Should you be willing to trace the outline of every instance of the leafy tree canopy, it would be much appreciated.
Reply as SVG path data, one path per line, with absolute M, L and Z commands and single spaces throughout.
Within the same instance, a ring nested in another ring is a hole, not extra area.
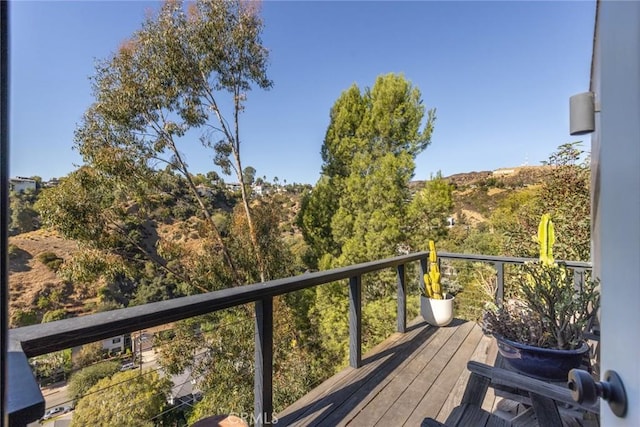
M 72 375 L 68 383 L 68 395 L 72 400 L 77 401 L 83 397 L 97 382 L 104 378 L 110 377 L 120 371 L 120 363 L 116 361 L 111 361 L 109 362 L 104 362 L 83 368 Z M 102 347 L 101 343 L 96 343 L 100 346 L 99 351 Z
M 93 81 L 95 103 L 88 109 L 76 134 L 76 147 L 87 164 L 126 187 L 138 182 L 137 187 L 127 189 L 129 195 L 141 194 L 146 198 L 154 183 L 149 173 L 161 165 L 182 175 L 199 211 L 205 218 L 218 255 L 222 257 L 235 283 L 240 283 L 243 275 L 237 268 L 226 242 L 212 217 L 211 209 L 198 191 L 181 146 L 191 142 L 184 136 L 189 130 L 199 132 L 201 145 L 214 151 L 215 163 L 227 174 L 234 171 L 240 184 L 253 256 L 256 260 L 260 279 L 264 280 L 266 272 L 247 192 L 241 159 L 240 118 L 249 91 L 255 86 L 267 90 L 272 84 L 266 75 L 268 53 L 261 41 L 262 21 L 254 4 L 239 1 L 201 0 L 190 4 L 186 11 L 181 1 L 166 1 L 156 16 L 150 16 L 139 30 L 111 57 L 99 63 Z M 230 111 L 223 111 L 223 105 L 231 105 Z
M 453 187 L 444 180 L 441 173 L 439 172 L 426 183 L 425 187 L 414 196 L 407 209 L 407 219 L 405 223 L 409 239 L 412 248 L 418 250 L 428 250 L 428 244 L 429 240 L 440 241 L 446 238 L 448 233 L 448 223 L 447 218 L 451 215 L 453 207 L 453 198 L 452 200 Z
M 34 208 L 34 204 L 37 200 L 38 193 L 31 190 L 27 190 L 19 193 L 11 192 L 9 196 L 10 230 L 11 234 L 18 234 L 36 230 L 39 226 L 38 213 Z
M 156 371 L 148 371 L 141 374 L 137 371 L 118 372 L 110 377 L 106 377 L 100 380 L 88 390 L 86 395 L 77 402 L 72 420 L 72 426 L 104 425 L 117 426 L 152 426 L 156 424 L 151 420 L 161 412 L 167 404 L 167 397 L 171 387 L 171 381 L 167 378 L 161 378 Z
M 544 163 L 548 166 L 548 171 L 541 186 L 537 189 L 520 191 L 506 200 L 490 219 L 495 229 L 506 236 L 505 251 L 507 255 L 537 257 L 537 246 L 534 238 L 542 214 L 548 212 L 552 216 L 558 238 L 554 250 L 556 259 L 588 261 L 590 257 L 590 237 L 591 233 L 590 214 L 590 174 L 589 159 L 581 148 L 581 142 L 562 144 Z

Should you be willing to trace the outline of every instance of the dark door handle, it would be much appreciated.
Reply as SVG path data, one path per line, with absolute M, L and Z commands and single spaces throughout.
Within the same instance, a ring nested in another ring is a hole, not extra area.
M 627 399 L 625 390 L 622 382 L 618 374 L 614 371 L 607 371 L 605 374 L 605 380 L 597 383 L 590 374 L 583 370 L 573 369 L 569 372 L 568 379 L 568 387 L 571 391 L 572 397 L 577 403 L 596 404 L 599 397 L 607 401 L 613 413 L 617 416 L 622 418 L 626 415 L 627 407 Z

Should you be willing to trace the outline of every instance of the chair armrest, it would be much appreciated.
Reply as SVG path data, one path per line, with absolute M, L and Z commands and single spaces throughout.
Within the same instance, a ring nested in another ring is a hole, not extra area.
M 447 425 L 439 422 L 431 418 L 425 418 L 422 422 L 420 426 L 421 427 L 447 427 Z
M 468 371 L 487 378 L 491 381 L 491 385 L 498 385 L 510 387 L 552 399 L 557 402 L 570 405 L 592 413 L 599 413 L 599 405 L 591 405 L 579 404 L 572 399 L 571 392 L 567 387 L 563 387 L 530 377 L 511 371 L 500 368 L 493 367 L 474 361 L 470 361 L 467 365 Z

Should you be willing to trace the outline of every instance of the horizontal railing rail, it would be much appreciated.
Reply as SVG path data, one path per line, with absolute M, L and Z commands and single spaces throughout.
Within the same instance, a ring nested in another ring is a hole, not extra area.
M 349 332 L 350 365 L 356 368 L 361 365 L 361 331 L 362 275 L 396 266 L 398 303 L 397 330 L 404 333 L 406 326 L 406 264 L 419 261 L 422 273 L 426 273 L 428 252 L 419 252 L 325 271 L 316 272 L 196 295 L 41 324 L 9 330 L 8 378 L 9 392 L 8 407 L 10 426 L 22 426 L 38 419 L 44 413 L 44 402 L 41 392 L 28 364 L 27 358 L 49 353 L 209 313 L 250 303 L 255 303 L 255 379 L 254 383 L 255 417 L 259 425 L 269 425 L 272 412 L 273 316 L 273 297 L 331 282 L 348 279 L 349 297 Z M 504 264 L 521 264 L 532 259 L 524 258 L 492 256 L 439 252 L 440 259 L 490 263 L 497 268 L 498 289 L 496 298 L 501 300 L 504 290 Z M 582 262 L 566 262 L 567 266 L 576 270 L 576 283 L 585 270 L 591 269 L 591 264 Z
M 455 260 L 471 262 L 481 262 L 493 264 L 496 269 L 497 284 L 496 289 L 496 302 L 501 303 L 504 298 L 504 264 L 511 264 L 516 265 L 535 260 L 531 258 L 517 257 L 494 256 L 488 255 L 465 254 L 442 252 L 438 252 L 439 259 Z M 578 261 L 557 261 L 563 263 L 569 268 L 574 269 L 574 280 L 577 289 L 580 289 L 584 279 L 584 272 L 592 268 L 591 263 Z

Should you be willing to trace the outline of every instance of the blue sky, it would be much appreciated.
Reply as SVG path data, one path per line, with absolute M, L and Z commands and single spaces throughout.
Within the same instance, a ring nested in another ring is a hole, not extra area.
M 371 86 L 378 75 L 393 72 L 403 73 L 422 93 L 426 108 L 437 108 L 437 120 L 431 144 L 418 158 L 415 179 L 425 179 L 440 169 L 444 175 L 528 164 L 539 164 L 559 145 L 576 139 L 568 134 L 568 104 L 570 95 L 588 90 L 596 1 L 564 2 L 434 2 L 285 2 L 267 1 L 261 6 L 264 23 L 263 43 L 270 49 L 269 77 L 275 82 L 271 91 L 251 91 L 241 123 L 243 163 L 255 167 L 259 176 L 312 184 L 318 180 L 321 164 L 320 149 L 329 119 L 329 110 L 342 91 L 354 83 L 362 87 Z M 107 57 L 140 26 L 148 9 L 157 9 L 158 3 L 125 1 L 117 2 L 80 1 L 68 2 L 14 1 L 11 5 L 11 142 L 10 175 L 60 177 L 69 173 L 83 161 L 72 148 L 74 129 L 92 100 L 89 77 L 93 74 L 95 60 Z M 217 170 L 210 154 L 195 139 L 183 141 L 182 149 L 194 173 Z

